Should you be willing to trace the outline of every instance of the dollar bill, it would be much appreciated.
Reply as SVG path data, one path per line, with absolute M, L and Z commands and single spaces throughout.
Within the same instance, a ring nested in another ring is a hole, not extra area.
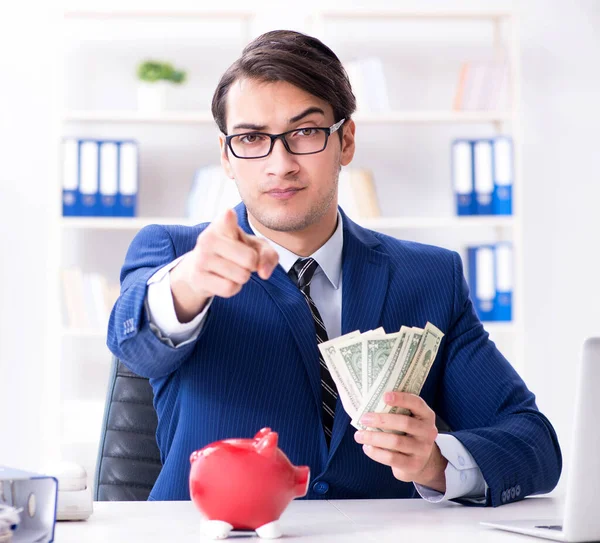
M 427 323 L 424 333 L 413 362 L 403 381 L 400 386 L 400 390 L 414 394 L 419 394 L 427 377 L 431 367 L 435 359 L 442 339 L 444 335 L 440 330 L 431 323 Z
M 388 360 L 392 350 L 397 342 L 400 338 L 401 332 L 383 335 L 374 335 L 365 339 L 362 343 L 362 393 L 363 397 L 367 396 L 381 371 L 384 367 Z
M 322 355 L 328 369 L 336 385 L 337 390 L 345 410 L 352 417 L 354 413 L 360 404 L 362 399 L 361 391 L 352 378 L 344 362 L 339 355 L 337 349 L 337 345 L 342 344 L 348 340 L 360 336 L 360 332 L 358 330 L 319 344 L 318 347 Z
M 405 342 L 401 349 L 392 350 L 389 362 L 380 373 L 371 390 L 368 396 L 364 398 L 356 411 L 356 415 L 352 419 L 351 424 L 358 429 L 366 429 L 366 427 L 359 422 L 363 415 L 370 412 L 387 412 L 386 408 L 391 408 L 383 402 L 383 395 L 388 391 L 395 390 L 401 383 L 408 371 L 410 363 L 416 352 L 423 333 L 421 329 L 417 328 L 412 328 L 407 331 Z M 380 406 L 383 403 L 385 407 Z
M 383 399 L 386 391 L 400 391 L 419 394 L 435 359 L 444 334 L 429 321 L 424 328 L 402 326 L 399 332 L 388 334 L 381 328 L 363 333 L 356 331 L 323 343 L 318 346 L 337 387 L 344 408 L 351 417 L 351 424 L 358 429 L 381 430 L 376 428 L 367 428 L 358 421 L 368 412 L 410 414 L 409 410 L 387 405 Z
M 368 338 L 383 334 L 383 328 L 380 329 L 369 331 L 345 341 L 336 343 L 335 346 L 339 359 L 344 363 L 346 371 L 354 383 L 357 389 L 360 393 L 361 401 L 364 394 L 363 385 L 363 368 L 365 360 L 363 345 Z
M 436 327 L 428 321 L 421 335 L 417 348 L 399 382 L 395 381 L 389 390 L 419 394 L 435 358 L 444 334 Z M 397 414 L 411 414 L 407 409 L 387 405 L 381 396 L 374 409 L 375 412 Z

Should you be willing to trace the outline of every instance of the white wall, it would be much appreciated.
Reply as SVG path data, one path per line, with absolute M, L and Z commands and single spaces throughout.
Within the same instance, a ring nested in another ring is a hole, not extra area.
M 41 422 L 45 390 L 43 380 L 45 361 L 46 300 L 47 234 L 50 183 L 55 182 L 56 154 L 53 145 L 57 97 L 57 64 L 58 44 L 56 11 L 51 11 L 42 5 L 12 3 L 9 11 L 4 6 L 0 7 L 0 252 L 0 410 L 0 463 L 27 468 L 39 465 L 43 430 Z
M 598 150 L 597 128 L 600 122 L 600 66 L 596 60 L 600 57 L 600 4 L 593 0 L 570 3 L 536 1 L 522 3 L 522 103 L 525 143 L 523 153 L 525 188 L 525 300 L 527 339 L 526 348 L 526 378 L 538 396 L 540 406 L 554 423 L 567 458 L 570 448 L 576 367 L 583 339 L 590 335 L 600 335 L 600 216 L 598 212 L 600 199 L 600 154 Z
M 574 390 L 574 374 L 583 337 L 600 333 L 599 259 L 597 250 L 600 219 L 597 209 L 600 198 L 600 155 L 597 150 L 597 127 L 600 121 L 600 75 L 597 61 L 600 54 L 600 5 L 593 0 L 573 2 L 532 0 L 515 4 L 521 15 L 522 81 L 524 200 L 526 265 L 525 272 L 526 366 L 524 375 L 531 388 L 537 393 L 540 406 L 554 423 L 568 457 Z M 9 13 L 0 13 L 0 243 L 3 257 L 0 269 L 0 464 L 36 466 L 39 458 L 41 398 L 44 392 L 43 376 L 46 345 L 43 341 L 46 318 L 46 287 L 43 267 L 50 256 L 46 249 L 52 176 L 46 174 L 57 171 L 53 134 L 56 106 L 63 101 L 59 82 L 52 86 L 59 46 L 58 21 L 43 13 L 31 20 L 31 8 L 14 6 Z M 451 9 L 494 9 L 513 6 L 513 2 L 492 1 L 418 2 L 390 2 L 369 2 L 369 7 L 392 6 Z M 265 26 L 294 26 L 295 14 L 283 14 L 275 1 L 264 3 L 274 14 L 264 20 Z M 318 3 L 314 0 L 302 3 L 306 10 Z M 18 140 L 28 140 L 28 147 L 17 145 Z M 106 1 L 95 6 L 106 7 Z M 125 4 L 137 6 L 133 0 Z

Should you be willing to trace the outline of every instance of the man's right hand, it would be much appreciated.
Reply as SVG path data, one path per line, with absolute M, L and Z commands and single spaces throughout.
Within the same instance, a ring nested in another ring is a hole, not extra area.
M 266 240 L 245 233 L 238 225 L 236 213 L 231 209 L 211 224 L 198 236 L 195 247 L 170 271 L 170 280 L 175 309 L 178 320 L 183 323 L 190 321 L 203 310 L 210 298 L 214 296 L 228 298 L 236 295 L 250 278 L 252 272 L 257 272 L 262 279 L 268 279 L 277 265 L 279 258 L 277 253 Z

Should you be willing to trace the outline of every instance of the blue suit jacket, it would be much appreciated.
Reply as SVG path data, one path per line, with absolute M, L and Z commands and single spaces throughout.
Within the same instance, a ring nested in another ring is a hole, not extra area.
M 164 465 L 149 498 L 157 500 L 189 499 L 188 481 L 190 453 L 216 440 L 234 437 L 251 437 L 265 425 L 280 433 L 279 445 L 294 464 L 310 466 L 312 480 L 307 499 L 374 498 L 418 497 L 413 485 L 395 480 L 390 468 L 370 460 L 353 438 L 354 428 L 338 399 L 331 446 L 328 451 L 321 425 L 319 359 L 312 317 L 304 298 L 279 265 L 266 282 L 254 274 L 238 295 L 228 299 L 214 298 L 198 341 L 174 349 L 158 339 L 150 329 L 145 304 L 148 279 L 159 269 L 191 249 L 207 223 L 192 227 L 151 225 L 140 231 L 130 245 L 121 274 L 121 294 L 109 318 L 108 348 L 137 374 L 150 378 L 158 419 L 157 440 Z M 342 333 L 384 327 L 387 332 L 398 331 L 402 325 L 423 327 L 428 320 L 446 334 L 421 394 L 430 407 L 453 429 L 453 435 L 465 445 L 477 462 L 488 485 L 487 505 L 500 505 L 508 496 L 515 501 L 533 493 L 549 492 L 559 480 L 562 462 L 558 440 L 550 423 L 538 410 L 532 393 L 489 338 L 474 311 L 458 254 L 441 248 L 399 240 L 358 226 L 342 213 L 344 226 L 342 314 Z M 236 207 L 240 228 L 251 234 L 244 205 Z

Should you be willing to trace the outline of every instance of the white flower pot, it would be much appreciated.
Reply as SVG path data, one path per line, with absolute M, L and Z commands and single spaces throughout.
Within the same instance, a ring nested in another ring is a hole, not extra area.
M 156 113 L 164 111 L 166 108 L 167 88 L 168 82 L 164 81 L 158 81 L 154 82 L 138 82 L 138 109 L 143 112 L 150 113 Z

